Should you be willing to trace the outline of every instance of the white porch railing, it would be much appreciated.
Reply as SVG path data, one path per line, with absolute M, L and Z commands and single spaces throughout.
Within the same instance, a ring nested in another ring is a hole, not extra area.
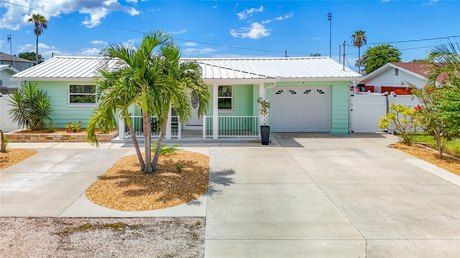
M 167 130 L 171 130 L 171 138 L 181 138 L 180 121 L 178 117 L 179 116 L 172 116 L 170 120 L 170 126 L 167 127 Z M 133 129 L 135 134 L 138 138 L 142 138 L 144 136 L 143 134 L 144 130 L 143 129 L 143 125 L 142 116 L 131 116 L 131 118 Z M 151 132 L 152 138 L 158 138 L 160 129 L 155 116 L 151 116 L 150 122 L 151 126 Z M 125 124 L 124 134 L 124 138 L 128 138 L 130 137 L 130 133 L 128 128 Z
M 217 131 L 217 136 L 220 138 L 226 138 L 224 137 L 233 138 L 259 137 L 260 131 L 259 116 L 218 116 Z M 209 138 L 214 136 L 214 116 L 203 116 L 203 138 Z

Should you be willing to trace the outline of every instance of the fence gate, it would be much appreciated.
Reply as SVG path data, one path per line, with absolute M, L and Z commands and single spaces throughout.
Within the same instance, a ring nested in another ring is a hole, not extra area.
M 362 133 L 373 133 L 377 132 L 382 131 L 377 125 L 381 117 L 385 115 L 387 111 L 387 96 L 381 95 L 382 94 L 364 95 L 357 94 L 350 97 L 350 128 L 351 132 Z

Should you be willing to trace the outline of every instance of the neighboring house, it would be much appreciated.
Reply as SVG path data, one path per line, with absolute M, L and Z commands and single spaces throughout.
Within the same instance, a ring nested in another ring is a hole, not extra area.
M 0 65 L 9 65 L 15 68 L 20 71 L 22 71 L 27 69 L 33 66 L 34 62 L 29 60 L 25 59 L 12 55 L 7 54 L 2 52 L 0 52 Z
M 424 87 L 428 82 L 428 74 L 433 65 L 429 63 L 419 62 L 395 62 L 391 63 L 388 63 L 375 71 L 365 76 L 360 83 L 360 84 L 364 86 L 364 91 L 368 92 L 368 91 L 376 93 L 394 92 L 400 95 L 410 94 L 410 90 L 408 88 L 410 83 L 419 88 Z
M 19 129 L 18 125 L 10 119 L 9 111 L 11 107 L 9 102 L 10 100 L 10 94 L 17 90 L 18 85 L 18 81 L 12 81 L 11 77 L 19 71 L 15 68 L 8 65 L 0 65 L 0 94 L 1 92 L 0 99 L 0 130 L 7 132 Z
M 19 72 L 16 68 L 12 67 L 9 65 L 0 65 L 0 92 L 4 94 L 7 94 L 9 89 L 18 87 L 18 82 L 16 81 L 11 81 L 11 77 L 18 72 Z
M 180 123 L 174 116 L 173 110 L 168 127 L 167 138 L 175 137 L 180 138 L 182 130 L 189 132 L 195 130 L 194 136 L 209 138 L 258 136 L 260 123 L 258 97 L 268 98 L 271 103 L 269 123 L 273 132 L 316 132 L 349 133 L 349 87 L 352 81 L 358 80 L 361 76 L 347 68 L 343 70 L 342 65 L 327 57 L 304 57 L 300 58 L 208 58 L 186 59 L 195 61 L 201 66 L 203 78 L 208 85 L 212 96 L 209 109 L 205 117 L 198 117 L 197 104 L 192 95 L 191 99 L 193 110 L 191 119 L 185 123 Z M 111 68 L 119 64 L 116 60 L 103 57 L 70 57 L 59 56 L 50 59 L 36 66 L 15 75 L 15 80 L 26 81 L 37 81 L 40 87 L 46 90 L 51 97 L 54 111 L 52 117 L 54 123 L 60 128 L 70 121 L 81 121 L 86 124 L 95 105 L 95 81 L 99 76 L 97 70 L 103 66 Z M 141 130 L 140 113 L 139 109 L 132 109 L 136 129 Z M 124 126 L 120 126 L 120 137 L 126 136 Z

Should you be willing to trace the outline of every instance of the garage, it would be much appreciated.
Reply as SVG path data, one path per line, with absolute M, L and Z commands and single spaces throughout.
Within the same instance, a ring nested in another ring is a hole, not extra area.
M 275 87 L 272 91 L 272 100 L 270 112 L 271 122 L 271 128 L 273 132 L 331 132 L 331 86 L 293 86 L 291 87 Z

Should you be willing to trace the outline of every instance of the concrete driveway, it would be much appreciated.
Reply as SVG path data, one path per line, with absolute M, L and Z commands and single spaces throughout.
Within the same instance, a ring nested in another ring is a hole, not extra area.
M 128 149 L 86 148 L 82 148 L 77 145 L 67 145 L 76 149 L 69 149 L 53 148 L 39 149 L 39 153 L 35 156 L 6 169 L 0 173 L 0 216 L 45 216 L 58 217 L 78 198 L 79 198 L 90 185 L 95 182 L 98 176 L 103 173 L 128 152 Z
M 279 146 L 243 148 L 239 147 L 211 148 L 211 186 L 207 202 L 206 241 L 206 257 L 460 257 L 460 187 L 428 172 L 433 168 L 413 157 L 397 150 L 385 147 L 396 140 L 392 136 L 358 135 L 343 137 L 332 137 L 325 135 L 277 135 Z

